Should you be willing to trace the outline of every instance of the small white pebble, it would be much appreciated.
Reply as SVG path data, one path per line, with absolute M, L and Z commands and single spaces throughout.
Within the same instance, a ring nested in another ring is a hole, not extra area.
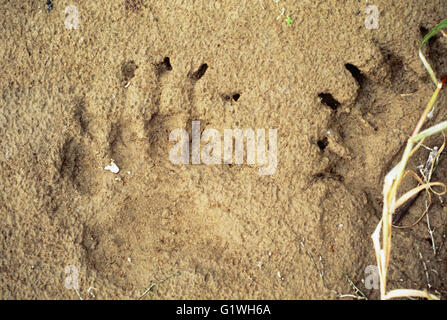
M 427 118 L 430 119 L 434 118 L 433 117 L 435 108 L 433 107 L 429 113 L 427 114 Z
M 111 164 L 106 166 L 105 168 L 104 166 L 104 170 L 107 170 L 112 172 L 113 173 L 118 173 L 119 171 L 119 170 L 118 166 L 114 163 L 113 159 L 111 159 Z
M 341 228 L 344 226 L 343 224 L 339 224 L 338 227 Z
M 96 291 L 97 289 L 93 287 L 91 287 L 87 290 L 88 294 L 90 294 L 94 299 L 95 297 L 95 295 L 93 291 Z

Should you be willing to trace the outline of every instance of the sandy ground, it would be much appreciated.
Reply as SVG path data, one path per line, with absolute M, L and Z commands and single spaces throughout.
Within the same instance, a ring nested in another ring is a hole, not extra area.
M 347 1 L 230 0 L 226 1 L 151 1 L 145 0 L 53 1 L 52 11 L 47 11 L 46 1 L 1 1 L 0 8 L 0 138 L 0 299 L 79 299 L 74 289 L 66 289 L 77 274 L 79 295 L 86 299 L 135 299 L 158 280 L 144 299 L 246 299 L 339 299 L 341 294 L 356 294 L 347 277 L 369 298 L 378 298 L 378 290 L 365 288 L 366 267 L 376 264 L 370 236 L 380 218 L 382 178 L 397 160 L 421 110 L 434 90 L 416 50 L 424 34 L 447 15 L 444 1 L 401 0 Z M 257 165 L 173 165 L 169 159 L 169 133 L 179 127 L 191 132 L 192 119 L 201 121 L 201 129 L 261 128 L 278 130 L 277 171 L 272 175 L 260 176 Z M 430 215 L 438 251 L 434 256 L 425 220 L 410 230 L 395 230 L 389 288 L 426 288 L 447 298 L 446 210 L 436 197 Z M 426 51 L 436 70 L 447 73 L 447 39 L 438 35 Z M 366 5 L 376 5 L 380 12 L 378 29 L 365 28 Z M 402 222 L 408 224 L 418 218 L 424 207 L 422 197 Z M 447 119 L 445 94 L 440 98 L 435 121 Z M 433 179 L 447 181 L 447 168 L 443 160 Z M 410 165 L 410 169 L 425 161 L 429 151 L 422 149 Z M 77 29 L 73 29 L 72 11 L 64 12 L 67 6 L 75 5 L 79 13 Z M 112 158 L 120 169 L 119 174 L 104 170 Z M 430 146 L 443 144 L 439 137 L 426 142 Z M 408 178 L 406 188 L 415 184 Z M 293 19 L 288 26 L 286 15 Z

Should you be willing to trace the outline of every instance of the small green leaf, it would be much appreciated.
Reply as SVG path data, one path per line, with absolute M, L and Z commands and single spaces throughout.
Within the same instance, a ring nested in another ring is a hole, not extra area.
M 429 32 L 424 38 L 421 43 L 419 47 L 419 55 L 421 60 L 435 85 L 438 86 L 438 80 L 434 71 L 425 57 L 422 52 L 422 48 L 429 40 L 431 38 L 444 28 L 447 27 L 447 19 L 445 20 L 444 20 Z
M 287 15 L 286 20 L 287 25 L 290 26 L 292 25 L 293 19 L 292 20 L 291 16 Z
M 447 27 L 447 19 L 444 20 L 434 28 L 425 36 L 420 45 L 420 48 L 422 48 L 426 43 L 431 38 L 438 33 L 442 29 Z
M 412 141 L 418 142 L 421 140 L 433 135 L 441 132 L 447 130 L 447 121 L 445 121 L 431 127 L 424 130 L 412 138 L 414 140 Z

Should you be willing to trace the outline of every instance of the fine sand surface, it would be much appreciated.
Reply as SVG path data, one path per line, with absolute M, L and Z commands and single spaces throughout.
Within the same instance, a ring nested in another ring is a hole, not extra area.
M 347 277 L 369 298 L 378 298 L 378 290 L 365 288 L 366 268 L 376 263 L 370 236 L 381 216 L 383 178 L 400 157 L 404 144 L 434 88 L 416 52 L 423 35 L 447 16 L 445 0 L 301 1 L 282 0 L 168 1 L 131 0 L 55 1 L 49 13 L 45 1 L 2 1 L 0 5 L 0 260 L 0 299 L 80 299 L 75 290 L 67 289 L 78 274 L 78 294 L 85 299 L 137 299 L 156 282 L 144 299 L 317 299 L 339 299 L 342 294 L 356 294 Z M 201 130 L 243 128 L 277 129 L 277 166 L 274 175 L 259 175 L 257 164 L 210 165 L 172 164 L 168 155 L 175 142 L 168 141 L 170 133 L 179 127 L 191 131 L 192 120 L 200 120 Z M 438 253 L 433 253 L 425 219 L 414 228 L 394 231 L 389 283 L 390 288 L 428 288 L 427 274 L 432 292 L 447 298 L 446 210 L 435 196 L 430 213 Z M 437 73 L 447 73 L 447 38 L 438 34 L 425 51 Z M 376 5 L 380 13 L 378 29 L 365 28 L 366 5 Z M 424 202 L 421 196 L 402 222 L 409 225 L 423 212 Z M 447 97 L 443 91 L 432 123 L 447 119 Z M 447 160 L 442 160 L 432 180 L 447 182 Z M 411 169 L 426 161 L 429 151 L 422 148 L 409 165 Z M 67 20 L 66 6 L 77 6 L 79 21 Z M 442 145 L 442 135 L 425 142 L 430 147 Z M 104 169 L 113 159 L 120 170 L 117 174 Z M 403 189 L 416 185 L 408 178 Z M 286 15 L 293 19 L 288 26 Z

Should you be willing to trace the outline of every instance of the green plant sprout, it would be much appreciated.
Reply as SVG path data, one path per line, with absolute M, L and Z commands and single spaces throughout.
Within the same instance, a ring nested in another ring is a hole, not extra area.
M 398 289 L 387 292 L 387 276 L 390 259 L 391 249 L 392 217 L 397 207 L 407 199 L 424 189 L 428 192 L 432 186 L 443 186 L 445 191 L 446 187 L 443 183 L 437 182 L 427 182 L 409 191 L 398 199 L 396 199 L 397 192 L 400 185 L 405 174 L 405 169 L 409 159 L 417 150 L 425 138 L 441 132 L 447 129 L 447 120 L 422 131 L 421 130 L 440 93 L 447 81 L 447 76 L 440 81 L 422 53 L 422 48 L 428 41 L 431 38 L 444 28 L 447 27 L 447 18 L 430 31 L 423 39 L 419 47 L 419 55 L 432 80 L 436 86 L 436 88 L 431 98 L 427 104 L 408 141 L 402 157 L 399 163 L 386 175 L 383 190 L 384 200 L 382 218 L 375 230 L 372 236 L 378 267 L 380 283 L 380 291 L 381 299 L 389 299 L 401 297 L 415 297 L 431 299 L 439 299 L 439 297 L 424 291 L 409 289 Z M 380 233 L 382 230 L 382 244 L 380 241 Z
M 287 25 L 290 26 L 292 25 L 293 20 L 290 15 L 287 15 L 286 20 Z

